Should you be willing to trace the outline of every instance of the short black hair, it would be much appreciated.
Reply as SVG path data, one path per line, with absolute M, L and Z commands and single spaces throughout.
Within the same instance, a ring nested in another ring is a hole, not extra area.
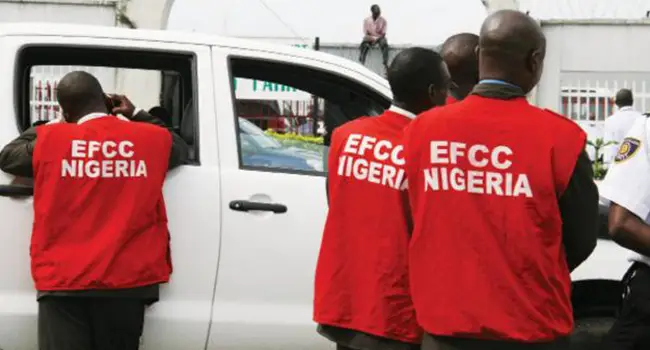
M 371 11 L 373 11 L 376 7 L 379 11 L 380 9 L 380 8 L 378 4 L 373 4 L 370 8 Z
M 60 81 L 57 86 L 57 99 L 63 111 L 70 115 L 76 116 L 80 116 L 97 107 L 101 106 L 105 109 L 105 100 L 106 98 L 100 83 L 94 75 L 83 71 L 75 71 L 65 75 Z
M 428 94 L 429 85 L 442 86 L 447 83 L 443 74 L 443 59 L 439 54 L 432 50 L 419 47 L 414 47 L 403 50 L 395 56 L 388 69 L 387 74 L 388 79 L 393 95 L 395 101 L 410 102 L 419 99 Z
M 615 104 L 620 107 L 631 106 L 633 105 L 634 101 L 633 94 L 631 90 L 629 89 L 625 89 L 625 88 L 620 90 L 616 93 L 615 100 Z

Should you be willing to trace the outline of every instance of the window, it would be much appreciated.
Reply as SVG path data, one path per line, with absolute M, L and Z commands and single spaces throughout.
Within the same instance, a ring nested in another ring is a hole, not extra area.
M 16 102 L 19 127 L 24 130 L 30 126 L 54 119 L 62 115 L 56 99 L 58 81 L 67 73 L 79 70 L 87 71 L 97 77 L 106 93 L 124 94 L 138 107 L 148 111 L 161 119 L 175 132 L 181 135 L 190 146 L 191 152 L 190 157 L 192 162 L 198 163 L 196 135 L 196 115 L 193 100 L 195 85 L 193 66 L 194 58 L 192 54 L 186 54 L 145 51 L 116 50 L 85 47 L 40 46 L 25 47 L 18 55 L 18 78 L 16 82 Z
M 341 124 L 361 116 L 379 115 L 390 105 L 390 101 L 375 91 L 358 83 L 337 75 L 302 66 L 278 62 L 231 57 L 230 62 L 239 148 L 240 167 L 247 170 L 288 172 L 317 175 L 322 175 L 327 172 L 327 151 L 332 131 Z

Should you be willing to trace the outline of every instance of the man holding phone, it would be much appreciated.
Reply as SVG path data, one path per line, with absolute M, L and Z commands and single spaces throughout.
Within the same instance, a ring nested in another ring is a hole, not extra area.
M 159 284 L 167 282 L 172 271 L 166 213 L 162 189 L 167 171 L 183 163 L 187 158 L 188 147 L 180 137 L 161 127 L 163 123 L 144 112 L 137 113 L 125 96 L 106 96 L 97 79 L 86 72 L 78 71 L 67 74 L 59 83 L 57 98 L 63 112 L 63 118 L 27 130 L 0 151 L 0 169 L 12 175 L 34 179 L 34 222 L 30 247 L 31 267 L 39 304 L 38 319 L 38 343 L 41 350 L 77 349 L 82 350 L 137 350 L 143 327 L 145 307 L 159 299 Z M 117 117 L 111 114 L 124 113 L 127 117 Z

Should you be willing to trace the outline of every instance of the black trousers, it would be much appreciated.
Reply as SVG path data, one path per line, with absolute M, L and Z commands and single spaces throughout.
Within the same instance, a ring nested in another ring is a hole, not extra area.
M 485 340 L 444 337 L 433 336 L 429 334 L 424 334 L 421 350 L 570 350 L 570 343 L 568 338 L 561 339 L 550 343 L 520 343 L 504 341 Z
M 369 51 L 374 45 L 378 45 L 381 51 L 383 64 L 386 66 L 388 65 L 389 53 L 389 48 L 388 43 L 385 37 L 383 37 L 374 42 L 368 41 L 364 39 L 360 46 L 360 54 L 359 61 L 364 65 Z
M 143 328 L 145 305 L 143 300 L 135 298 L 81 297 L 46 296 L 39 299 L 38 328 L 38 338 L 39 350 L 134 350 L 138 349 Z
M 641 263 L 635 263 L 626 274 L 623 280 L 623 298 L 619 316 L 608 334 L 605 336 L 603 349 L 630 350 L 650 349 L 650 267 Z

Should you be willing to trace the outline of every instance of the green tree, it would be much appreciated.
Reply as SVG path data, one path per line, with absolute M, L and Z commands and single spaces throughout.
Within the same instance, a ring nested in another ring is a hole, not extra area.
M 594 151 L 594 160 L 592 164 L 594 175 L 594 180 L 600 180 L 604 178 L 607 172 L 607 168 L 604 163 L 602 158 L 602 152 L 603 148 L 612 145 L 618 144 L 617 142 L 613 141 L 604 142 L 603 138 L 598 138 L 594 141 L 588 140 L 587 145 L 593 147 Z

